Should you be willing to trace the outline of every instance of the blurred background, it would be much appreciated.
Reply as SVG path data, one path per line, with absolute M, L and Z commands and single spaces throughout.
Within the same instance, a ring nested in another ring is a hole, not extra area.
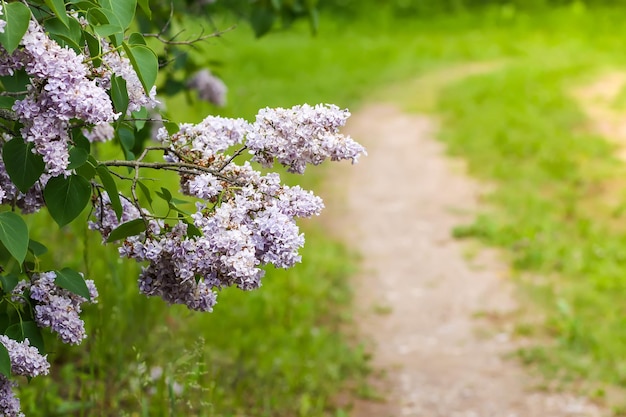
M 186 48 L 168 48 L 174 58 L 159 80 L 162 101 L 173 121 L 198 122 L 210 113 L 252 119 L 260 107 L 331 102 L 355 112 L 366 102 L 389 100 L 409 112 L 429 113 L 441 121 L 439 136 L 451 154 L 466 159 L 470 173 L 494 186 L 476 220 L 453 231 L 457 237 L 471 237 L 506 250 L 526 305 L 515 318 L 515 335 L 533 340 L 518 356 L 554 382 L 579 389 L 601 402 L 626 386 L 626 179 L 626 2 L 615 0 L 580 1 L 560 0 L 320 0 L 316 7 L 308 1 L 218 1 L 178 2 L 169 30 L 187 39 L 218 31 L 220 35 Z M 377 396 L 367 385 L 368 356 L 353 332 L 349 278 L 358 267 L 358 256 L 332 238 L 322 219 L 301 223 L 307 238 L 302 264 L 290 271 L 269 270 L 261 289 L 247 294 L 232 288 L 221 292 L 214 313 L 200 314 L 138 295 L 136 280 L 140 266 L 120 260 L 115 246 L 102 246 L 98 236 L 76 227 L 59 232 L 47 219 L 36 219 L 35 233 L 66 247 L 75 244 L 77 248 L 66 256 L 56 250 L 49 262 L 81 269 L 99 285 L 100 303 L 86 310 L 88 337 L 81 347 L 67 347 L 50 338 L 53 375 L 20 386 L 23 410 L 27 416 L 350 416 L 350 398 Z M 210 103 L 187 85 L 197 71 L 206 69 L 226 85 L 225 102 Z M 324 182 L 341 183 L 330 168 L 319 168 L 288 181 L 316 189 Z M 170 9 L 154 10 L 153 24 L 166 23 Z M 147 25 L 146 16 L 137 16 L 137 28 Z M 615 415 L 626 415 L 626 409 L 614 404 Z

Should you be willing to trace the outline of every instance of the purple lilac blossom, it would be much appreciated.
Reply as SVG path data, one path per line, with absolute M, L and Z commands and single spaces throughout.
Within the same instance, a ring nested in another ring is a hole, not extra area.
M 250 125 L 243 119 L 237 119 L 225 118 L 217 116 L 209 116 L 197 125 L 186 123 L 180 125 L 180 130 L 170 137 L 164 127 L 159 132 L 157 137 L 163 142 L 170 145 L 173 150 L 190 152 L 196 163 L 202 160 L 210 160 L 217 154 L 225 151 L 232 146 L 243 142 L 245 134 Z
M 86 337 L 84 322 L 80 319 L 81 305 L 88 300 L 60 287 L 55 284 L 56 272 L 50 271 L 46 272 L 33 274 L 32 282 L 22 281 L 16 286 L 12 293 L 12 300 L 17 301 L 23 301 L 23 294 L 26 289 L 30 289 L 30 299 L 36 302 L 35 309 L 35 321 L 39 327 L 48 327 L 59 336 L 63 343 L 74 344 L 80 344 Z M 97 303 L 98 293 L 93 280 L 85 280 L 90 296 L 89 303 Z
M 163 127 L 156 136 L 170 150 L 164 155 L 167 162 L 198 166 L 197 173 L 191 168 L 181 173 L 181 192 L 201 200 L 191 215 L 192 229 L 186 221 L 180 220 L 173 224 L 146 216 L 148 227 L 146 232 L 126 238 L 119 249 L 120 255 L 141 262 L 146 262 L 138 281 L 140 292 L 149 296 L 158 296 L 170 303 L 184 304 L 194 310 L 211 311 L 216 301 L 216 290 L 233 285 L 246 290 L 258 288 L 265 273 L 263 267 L 268 264 L 287 269 L 300 261 L 299 249 L 304 245 L 304 237 L 299 230 L 296 219 L 318 215 L 323 207 L 322 199 L 298 186 L 290 187 L 283 184 L 278 173 L 261 174 L 248 161 L 238 166 L 233 160 L 246 146 L 252 150 L 254 160 L 269 164 L 276 158 L 294 172 L 303 172 L 306 163 L 318 164 L 327 159 L 335 160 L 350 159 L 354 162 L 366 151 L 361 145 L 339 133 L 339 127 L 343 126 L 349 113 L 334 106 L 304 106 L 288 109 L 261 109 L 254 125 L 241 120 L 210 116 L 197 125 L 183 124 L 177 133 L 171 135 Z M 119 224 L 107 199 L 96 201 L 95 220 L 90 227 L 100 230 L 105 238 Z M 238 143 L 244 147 L 230 156 L 226 152 Z M 134 216 L 140 216 L 135 208 Z
M 187 83 L 187 86 L 197 91 L 199 98 L 220 107 L 225 106 L 226 102 L 227 87 L 222 80 L 214 75 L 208 69 L 202 69 L 204 70 L 197 71 Z
M 260 110 L 246 137 L 246 144 L 253 156 L 253 160 L 267 167 L 271 167 L 275 159 L 280 163 L 287 167 L 290 172 L 303 174 L 307 164 L 317 165 L 328 159 L 335 161 L 349 159 L 356 163 L 360 154 L 366 154 L 365 148 L 350 138 L 339 133 L 339 128 L 344 125 L 351 113 L 333 105 L 321 105 L 311 106 L 306 104 L 288 109 L 278 108 L 266 108 Z
M 25 417 L 21 410 L 20 400 L 15 395 L 12 388 L 16 386 L 17 384 L 6 377 L 0 374 L 0 416 L 7 417 Z
M 15 102 L 13 109 L 23 126 L 21 133 L 25 140 L 35 145 L 35 151 L 43 157 L 47 171 L 51 176 L 66 175 L 69 162 L 68 146 L 69 136 L 68 132 L 70 119 L 79 119 L 89 124 L 110 123 L 120 116 L 114 112 L 111 101 L 105 90 L 96 84 L 95 80 L 89 79 L 90 69 L 83 63 L 85 57 L 66 47 L 62 47 L 47 36 L 39 24 L 31 20 L 28 30 L 20 42 L 21 47 L 10 56 L 4 50 L 0 50 L 0 73 L 11 73 L 16 69 L 24 68 L 26 72 L 31 78 L 31 82 L 27 87 L 26 97 Z
M 28 338 L 21 342 L 12 339 L 5 335 L 0 335 L 0 341 L 8 351 L 11 363 L 11 370 L 12 374 L 30 377 L 35 377 L 39 375 L 46 375 L 49 371 L 50 365 L 46 357 L 40 354 L 36 347 L 30 345 Z
M 184 304 L 193 310 L 210 311 L 216 301 L 215 289 L 234 285 L 245 291 L 258 288 L 265 273 L 261 266 L 272 264 L 277 267 L 288 268 L 300 261 L 299 250 L 304 245 L 304 238 L 295 222 L 295 217 L 308 217 L 319 214 L 323 206 L 321 199 L 310 192 L 297 187 L 289 187 L 281 184 L 278 174 L 263 175 L 253 169 L 248 162 L 242 166 L 230 165 L 220 173 L 226 180 L 220 185 L 227 187 L 231 183 L 246 185 L 227 188 L 219 205 L 211 209 L 200 203 L 192 217 L 194 226 L 201 232 L 200 236 L 189 236 L 187 223 L 179 222 L 173 227 L 151 219 L 149 233 L 127 238 L 120 249 L 120 255 L 142 262 L 146 260 L 150 264 L 144 268 L 139 279 L 140 292 L 150 296 L 158 296 L 170 303 Z M 196 185 L 200 189 L 190 192 L 196 196 L 211 192 L 202 190 L 201 182 L 192 180 L 188 183 Z

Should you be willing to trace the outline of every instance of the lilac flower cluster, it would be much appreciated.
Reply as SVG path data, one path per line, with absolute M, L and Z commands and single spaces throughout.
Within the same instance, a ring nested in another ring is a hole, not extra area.
M 317 165 L 328 159 L 335 161 L 348 159 L 355 163 L 361 154 L 366 154 L 364 147 L 350 138 L 339 133 L 339 128 L 343 126 L 350 115 L 348 111 L 333 105 L 321 105 L 311 106 L 306 104 L 288 109 L 280 108 L 267 108 L 260 110 L 246 137 L 249 150 L 254 155 L 253 160 L 258 162 L 267 167 L 271 167 L 275 159 L 288 168 L 290 172 L 303 173 L 307 164 Z
M 362 146 L 337 132 L 350 114 L 333 106 L 298 106 L 291 109 L 263 109 L 253 125 L 243 120 L 209 116 L 197 125 L 183 124 L 177 133 L 170 136 L 164 128 L 159 131 L 158 139 L 170 148 L 165 157 L 169 163 L 198 167 L 198 170 L 181 170 L 181 193 L 200 199 L 189 223 L 181 219 L 172 225 L 143 213 L 127 204 L 123 212 L 126 219 L 137 218 L 142 214 L 149 227 L 145 233 L 125 239 L 120 250 L 120 255 L 149 264 L 143 268 L 139 281 L 140 292 L 150 296 L 158 296 L 170 303 L 184 304 L 194 310 L 211 311 L 216 301 L 216 290 L 230 285 L 245 290 L 259 288 L 264 272 L 263 267 L 269 264 L 286 269 L 300 261 L 299 249 L 305 244 L 295 219 L 316 216 L 324 206 L 322 200 L 309 191 L 283 185 L 277 173 L 264 175 L 254 169 L 249 162 L 237 166 L 233 161 L 247 146 L 255 159 L 269 166 L 275 158 L 295 172 L 303 172 L 305 163 L 319 164 L 328 157 L 332 160 L 351 159 L 354 163 L 365 150 Z M 96 221 L 90 223 L 90 227 L 99 230 L 105 237 L 119 224 L 107 199 L 100 199 L 96 204 Z M 229 156 L 227 151 L 235 145 L 243 145 L 242 149 Z
M 225 106 L 226 102 L 227 87 L 222 80 L 214 75 L 206 68 L 195 73 L 187 83 L 187 86 L 197 91 L 199 98 L 220 107 Z
M 176 153 L 185 155 L 183 160 L 205 166 L 213 162 L 215 156 L 227 150 L 234 145 L 242 143 L 249 128 L 249 124 L 243 119 L 234 119 L 215 116 L 209 116 L 198 124 L 181 123 L 179 132 L 169 136 L 165 128 L 161 128 L 157 136 L 157 140 L 170 145 L 171 149 Z M 169 161 L 180 161 L 174 158 Z
M 241 166 L 230 163 L 216 176 L 205 174 L 187 176 L 187 194 L 213 201 L 220 193 L 219 204 L 209 206 L 205 203 L 198 203 L 196 212 L 191 216 L 194 228 L 201 233 L 189 233 L 189 225 L 181 220 L 171 226 L 160 220 L 149 219 L 149 228 L 146 233 L 125 239 L 119 253 L 126 257 L 150 263 L 142 271 L 139 280 L 140 291 L 147 296 L 158 296 L 170 303 L 185 304 L 192 310 L 211 311 L 216 301 L 216 289 L 234 285 L 245 290 L 259 288 L 264 273 L 263 266 L 269 264 L 287 269 L 300 261 L 299 250 L 304 245 L 304 238 L 295 222 L 295 218 L 317 215 L 323 207 L 322 200 L 309 191 L 281 184 L 279 175 L 274 172 L 263 176 L 247 162 Z M 92 222 L 90 227 L 100 230 L 105 237 L 118 223 L 107 198 L 96 202 L 96 216 L 99 220 Z M 140 215 L 136 208 L 127 208 L 124 215 L 126 219 L 136 218 Z M 224 160 L 215 157 L 214 164 L 221 165 Z
M 39 327 L 49 327 L 51 331 L 56 332 L 63 343 L 72 344 L 80 344 L 86 337 L 84 322 L 80 319 L 81 305 L 88 300 L 60 287 L 55 284 L 56 273 L 51 271 L 32 275 L 32 281 L 22 281 L 13 289 L 13 299 L 17 301 L 24 301 L 24 291 L 30 289 L 30 299 L 36 302 L 35 311 L 35 321 Z M 93 280 L 85 280 L 90 294 L 90 303 L 97 303 L 98 293 Z
M 322 200 L 309 191 L 280 184 L 279 174 L 260 175 L 249 163 L 239 166 L 231 163 L 222 170 L 219 182 L 208 174 L 197 175 L 188 181 L 188 194 L 214 200 L 217 192 L 221 194 L 221 203 L 213 207 L 198 202 L 196 213 L 192 214 L 193 225 L 201 235 L 189 233 L 189 225 L 181 220 L 171 227 L 160 220 L 149 220 L 149 230 L 144 234 L 127 238 L 120 249 L 120 254 L 138 261 L 149 261 L 148 266 L 144 267 L 139 278 L 139 290 L 147 296 L 159 296 L 169 303 L 184 304 L 193 310 L 211 311 L 216 302 L 215 289 L 233 285 L 245 290 L 259 288 L 264 272 L 263 265 L 272 264 L 277 267 L 288 268 L 300 261 L 299 250 L 304 245 L 304 238 L 295 222 L 295 217 L 308 217 L 318 214 L 323 207 Z M 107 197 L 96 202 L 96 220 L 90 224 L 105 236 L 119 224 Z M 139 211 L 128 208 L 124 212 L 127 220 L 139 217 Z
M 15 70 L 24 69 L 31 79 L 25 98 L 15 102 L 13 109 L 22 125 L 21 134 L 26 141 L 34 143 L 36 152 L 42 155 L 48 172 L 52 176 L 67 173 L 67 167 L 69 163 L 68 142 L 70 138 L 68 132 L 70 120 L 79 119 L 89 124 L 111 123 L 118 117 L 105 90 L 97 84 L 96 80 L 90 79 L 90 69 L 83 63 L 85 57 L 66 47 L 62 47 L 48 37 L 40 25 L 36 21 L 31 21 L 28 30 L 20 42 L 21 47 L 10 55 L 0 49 L 0 75 L 13 74 Z
M 311 106 L 306 104 L 288 109 L 280 108 L 267 108 L 259 110 L 254 123 L 250 124 L 242 119 L 233 119 L 210 116 L 197 125 L 183 124 L 179 132 L 170 136 L 164 128 L 160 129 L 157 140 L 170 145 L 175 153 L 182 154 L 192 151 L 189 159 L 204 166 L 217 154 L 236 144 L 244 143 L 253 156 L 252 160 L 270 168 L 275 160 L 287 167 L 290 172 L 303 174 L 307 164 L 317 165 L 328 159 L 333 161 L 350 160 L 355 164 L 361 154 L 366 155 L 365 148 L 351 138 L 339 133 L 339 129 L 344 125 L 351 113 L 333 105 L 321 105 Z
M 18 385 L 0 373 L 0 416 L 7 417 L 24 417 L 24 415 L 21 411 L 21 407 L 20 400 L 15 395 L 12 388 Z
M 11 362 L 11 370 L 12 374 L 30 377 L 34 377 L 48 374 L 50 366 L 46 357 L 40 354 L 36 347 L 30 345 L 28 338 L 21 342 L 12 339 L 5 335 L 0 335 L 0 341 L 8 351 Z
M 21 342 L 12 339 L 5 335 L 0 335 L 0 342 L 7 349 L 11 363 L 11 374 L 29 377 L 34 377 L 48 374 L 50 365 L 45 356 L 41 355 L 35 346 L 30 346 L 28 338 Z M 12 389 L 16 384 L 3 375 L 0 375 L 0 415 L 7 417 L 20 417 L 24 416 L 20 409 L 20 401 L 15 395 Z
M 187 223 L 180 221 L 172 227 L 152 219 L 148 233 L 126 239 L 120 249 L 121 255 L 140 261 L 148 261 L 149 265 L 143 269 L 139 279 L 140 292 L 150 296 L 159 296 L 167 302 L 185 304 L 192 310 L 211 311 L 216 301 L 215 289 L 234 285 L 244 290 L 259 288 L 264 272 L 262 265 L 272 264 L 277 267 L 288 268 L 300 261 L 299 250 L 304 245 L 304 238 L 295 222 L 295 217 L 309 217 L 319 213 L 323 207 L 321 199 L 310 192 L 300 188 L 281 185 L 277 173 L 263 176 L 246 163 L 242 166 L 229 165 L 221 174 L 229 180 L 223 182 L 224 191 L 221 203 L 213 208 L 199 202 L 196 211 L 192 216 L 194 226 L 201 232 L 201 236 L 189 235 Z M 229 184 L 243 184 L 233 188 Z M 202 196 L 205 191 L 197 191 Z

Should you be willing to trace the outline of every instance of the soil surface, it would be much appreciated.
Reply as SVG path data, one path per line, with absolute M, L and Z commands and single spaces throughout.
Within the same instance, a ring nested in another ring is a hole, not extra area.
M 378 104 L 365 107 L 352 116 L 347 132 L 367 147 L 369 155 L 352 167 L 337 172 L 345 189 L 330 191 L 344 200 L 331 202 L 329 208 L 344 239 L 362 255 L 362 269 L 355 281 L 356 322 L 373 355 L 372 366 L 379 371 L 372 382 L 381 398 L 370 400 L 357 400 L 351 414 L 355 417 L 379 416 L 384 417 L 523 417 L 602 416 L 603 412 L 588 401 L 570 394 L 550 393 L 536 389 L 538 383 L 510 356 L 518 346 L 506 326 L 497 326 L 487 317 L 503 317 L 516 309 L 511 283 L 507 280 L 508 268 L 495 251 L 481 250 L 469 257 L 472 247 L 451 237 L 453 227 L 471 220 L 482 190 L 480 186 L 465 175 L 463 163 L 445 157 L 444 146 L 435 140 L 437 125 L 432 117 L 405 114 L 392 105 Z
M 626 71 L 612 71 L 595 78 L 591 82 L 578 86 L 571 91 L 573 97 L 581 107 L 587 117 L 589 130 L 598 134 L 615 144 L 615 155 L 626 163 L 626 124 L 625 119 L 626 111 L 623 103 L 619 107 L 619 97 L 626 83 Z

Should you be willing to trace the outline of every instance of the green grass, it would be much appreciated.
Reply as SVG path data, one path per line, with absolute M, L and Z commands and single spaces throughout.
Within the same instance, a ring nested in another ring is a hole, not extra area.
M 260 107 L 325 102 L 357 109 L 366 99 L 391 100 L 408 109 L 437 113 L 442 116 L 441 138 L 452 153 L 468 159 L 471 173 L 497 186 L 488 197 L 488 208 L 473 224 L 457 229 L 459 235 L 477 236 L 490 244 L 506 248 L 515 267 L 545 278 L 525 285 L 535 308 L 545 313 L 548 345 L 524 352 L 524 358 L 572 379 L 588 378 L 620 385 L 626 383 L 625 309 L 621 300 L 626 284 L 623 168 L 604 139 L 584 131 L 584 114 L 566 93 L 571 86 L 607 68 L 623 68 L 624 11 L 616 10 L 586 11 L 573 6 L 536 15 L 499 7 L 476 15 L 439 16 L 435 19 L 393 19 L 382 14 L 357 21 L 323 16 L 319 35 L 313 38 L 304 24 L 256 41 L 244 26 L 192 54 L 196 62 L 219 61 L 218 72 L 230 87 L 229 104 L 221 114 L 251 118 Z M 77 267 L 99 283 L 101 303 L 87 309 L 87 325 L 90 336 L 83 346 L 69 348 L 51 341 L 54 377 L 37 378 L 20 390 L 25 413 L 30 416 L 91 415 L 165 416 L 342 416 L 337 400 L 365 373 L 365 356 L 352 339 L 348 325 L 350 298 L 348 279 L 355 266 L 350 251 L 329 239 L 323 227 L 315 221 L 306 222 L 307 243 L 302 265 L 291 271 L 270 271 L 261 290 L 249 293 L 231 290 L 222 291 L 214 314 L 194 314 L 136 294 L 137 265 L 120 261 L 114 249 L 102 247 L 96 235 L 85 238 L 83 230 L 60 231 L 47 220 L 36 219 L 33 232 L 54 249 L 45 263 Z M 181 94 L 166 102 L 176 120 L 195 121 L 219 110 Z M 288 178 L 315 187 L 329 172 L 314 169 L 308 179 Z M 485 63 L 485 73 L 465 79 L 467 64 Z M 519 325 L 537 336 L 538 325 Z M 163 371 L 157 379 L 149 376 L 159 367 Z
M 587 131 L 585 115 L 571 97 L 571 88 L 608 67 L 620 68 L 623 63 L 608 39 L 604 46 L 593 50 L 580 39 L 576 39 L 569 50 L 559 50 L 559 55 L 550 55 L 552 48 L 534 45 L 527 56 L 509 61 L 505 67 L 494 72 L 471 77 L 446 88 L 439 99 L 438 108 L 443 117 L 440 137 L 448 146 L 449 151 L 468 160 L 471 173 L 495 185 L 495 190 L 486 197 L 487 207 L 472 224 L 455 229 L 456 236 L 476 236 L 489 244 L 506 248 L 514 269 L 530 272 L 519 277 L 534 306 L 526 306 L 527 311 L 538 307 L 545 320 L 541 325 L 533 324 L 530 332 L 545 342 L 520 352 L 523 360 L 540 365 L 547 375 L 575 382 L 601 382 L 622 387 L 626 386 L 626 310 L 622 301 L 626 285 L 626 230 L 624 226 L 624 164 L 615 160 L 613 147 L 603 138 Z M 519 327 L 528 330 L 528 325 L 523 323 Z

